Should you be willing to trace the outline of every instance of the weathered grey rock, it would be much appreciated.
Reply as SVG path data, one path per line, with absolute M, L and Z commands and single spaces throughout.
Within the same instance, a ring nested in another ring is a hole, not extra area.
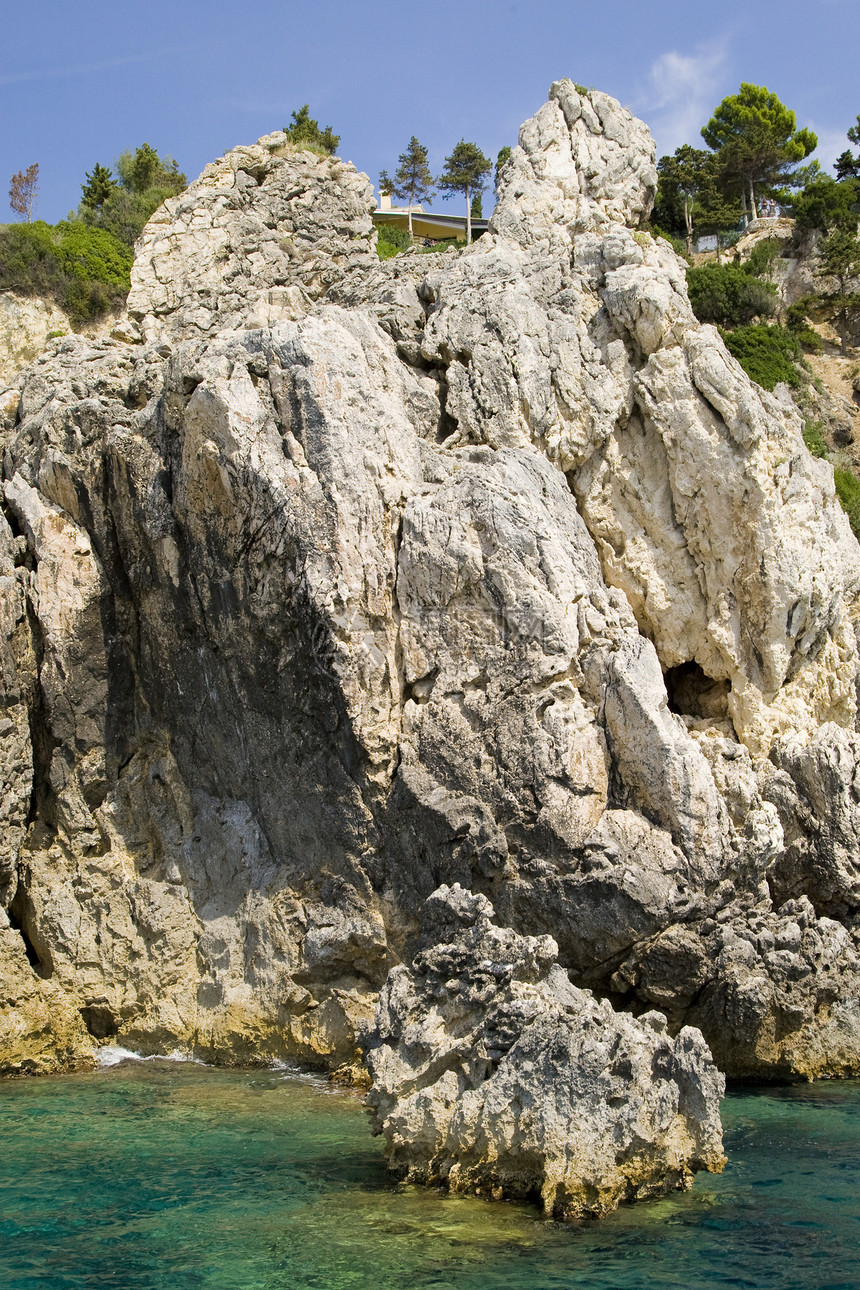
M 831 467 L 808 457 L 790 404 L 761 392 L 690 312 L 678 257 L 638 228 L 654 187 L 653 147 L 645 129 L 611 100 L 561 82 L 520 138 L 489 233 L 466 252 L 373 260 L 368 181 L 338 160 L 290 151 L 282 134 L 229 154 L 153 217 L 139 248 L 128 318 L 94 338 L 62 338 L 3 394 L 2 718 L 0 896 L 34 980 L 51 982 L 97 1037 L 153 1049 L 182 1045 L 216 1061 L 295 1056 L 333 1066 L 349 1060 L 391 965 L 410 957 L 424 899 L 443 881 L 482 891 L 520 935 L 551 934 L 577 980 L 644 1006 L 664 997 L 673 1030 L 696 1016 L 720 1059 L 737 1071 L 860 1069 L 850 1011 L 855 997 L 857 546 L 834 495 Z M 735 989 L 741 969 L 710 926 L 801 925 L 801 963 L 831 962 L 825 995 L 763 958 L 753 1027 Z M 699 999 L 663 948 L 690 938 L 708 985 Z
M 274 132 L 252 146 L 237 148 L 211 164 L 183 193 L 165 202 L 149 221 L 137 247 L 128 304 L 129 315 L 140 323 L 146 340 L 211 336 L 230 327 L 264 327 L 277 320 L 301 318 L 333 282 L 352 266 L 371 264 L 373 191 L 368 179 L 337 159 L 295 149 L 284 132 Z
M 724 1083 L 699 1032 L 688 1027 L 671 1039 L 662 1015 L 653 1011 L 636 1020 L 572 985 L 557 961 L 557 946 L 551 937 L 524 937 L 494 925 L 491 903 L 456 886 L 439 888 L 426 902 L 423 948 L 409 966 L 395 967 L 381 993 L 374 1026 L 363 1040 L 373 1083 L 368 1096 L 376 1131 L 384 1135 L 388 1165 L 405 1179 L 500 1197 L 539 1197 L 546 1215 L 570 1219 L 604 1214 L 622 1202 L 690 1186 L 697 1169 L 720 1171 L 724 1163 L 719 1112 Z
M 0 292 L 0 390 L 24 367 L 31 363 L 48 346 L 50 334 L 58 335 L 72 331 L 69 319 L 61 309 L 51 301 L 35 298 L 22 298 L 10 292 Z

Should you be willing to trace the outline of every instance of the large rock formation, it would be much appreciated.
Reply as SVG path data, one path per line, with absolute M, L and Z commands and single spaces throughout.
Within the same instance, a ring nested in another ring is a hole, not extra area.
M 569 1219 L 603 1215 L 621 1202 L 689 1187 L 695 1170 L 723 1168 L 719 1105 L 725 1085 L 699 1032 L 688 1027 L 670 1039 L 663 1015 L 651 1011 L 637 1021 L 574 986 L 556 961 L 558 949 L 552 937 L 525 937 L 493 925 L 490 901 L 456 887 L 442 887 L 426 901 L 423 946 L 410 967 L 393 968 L 380 996 L 375 1025 L 364 1039 L 373 1086 L 368 1096 L 377 1132 L 384 1134 L 388 1164 L 404 1179 L 490 1195 L 540 1199 L 547 1216 Z
M 661 1007 L 675 1032 L 692 1019 L 729 1072 L 860 1072 L 857 674 L 858 548 L 834 494 L 831 467 L 807 454 L 793 406 L 760 390 L 688 308 L 682 265 L 667 244 L 638 229 L 654 195 L 654 150 L 647 130 L 611 99 L 561 82 L 520 135 L 488 234 L 467 252 L 374 260 L 370 184 L 341 162 L 292 151 L 282 134 L 229 154 L 153 217 L 137 250 L 127 322 L 100 339 L 64 338 L 4 392 L 3 653 L 0 896 L 32 972 L 80 1013 L 91 1035 L 151 1050 L 182 1045 L 221 1062 L 290 1055 L 333 1065 L 349 1059 L 391 966 L 410 957 L 424 899 L 444 881 L 487 894 L 501 922 L 525 935 L 553 935 L 566 970 L 635 1012 Z

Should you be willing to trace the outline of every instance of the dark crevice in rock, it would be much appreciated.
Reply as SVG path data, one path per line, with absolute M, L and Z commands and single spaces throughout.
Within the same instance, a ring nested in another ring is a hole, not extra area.
M 119 1023 L 109 1008 L 103 1005 L 93 1004 L 81 1007 L 79 1011 L 88 1032 L 92 1037 L 98 1040 L 103 1040 L 115 1037 L 119 1030 Z
M 42 976 L 49 976 L 50 972 L 46 971 L 36 948 L 27 932 L 25 922 L 23 888 L 19 885 L 17 892 L 6 912 L 11 926 L 21 936 L 29 964 Z
M 669 709 L 676 714 L 700 719 L 723 720 L 728 718 L 727 702 L 731 687 L 727 680 L 715 680 L 707 675 L 698 663 L 689 661 L 667 669 L 664 674 Z
M 55 831 L 54 793 L 49 777 L 51 763 L 54 751 L 60 745 L 51 730 L 45 698 L 41 683 L 37 680 L 28 707 L 28 717 L 33 763 L 33 777 L 27 823 L 31 826 L 37 819 Z M 36 664 L 37 676 L 41 677 L 45 651 L 43 627 L 28 595 L 26 599 L 26 611 Z

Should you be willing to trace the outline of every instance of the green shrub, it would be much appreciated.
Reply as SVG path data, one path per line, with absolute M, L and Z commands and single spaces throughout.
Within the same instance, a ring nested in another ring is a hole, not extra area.
M 124 301 L 130 287 L 131 251 L 108 232 L 90 227 L 78 221 L 63 221 L 53 228 L 41 220 L 33 223 L 0 226 L 0 290 L 9 290 L 25 296 L 37 296 L 52 299 L 67 313 L 73 325 L 77 327 L 95 320 Z
M 834 468 L 834 482 L 838 498 L 849 519 L 854 534 L 860 541 L 860 480 L 849 470 L 838 467 Z
M 124 295 L 128 293 L 130 282 L 130 271 L 133 259 L 131 251 L 108 232 L 102 229 L 90 227 L 79 221 L 63 221 L 55 226 L 55 233 L 61 235 L 57 253 L 66 272 L 82 281 L 99 282 L 106 286 L 115 288 Z
M 411 240 L 407 230 L 388 224 L 384 224 L 378 227 L 377 248 L 377 255 L 382 259 L 390 258 L 411 246 Z
M 806 352 L 818 353 L 822 351 L 823 345 L 821 338 L 810 325 L 807 314 L 810 306 L 809 298 L 804 298 L 788 308 L 785 315 L 785 324 Z
M 786 329 L 777 325 L 757 324 L 740 327 L 722 334 L 727 347 L 751 378 L 765 389 L 772 390 L 778 382 L 785 382 L 794 388 L 800 384 L 800 375 L 796 364 L 801 358 L 801 351 L 796 337 Z
M 776 261 L 781 256 L 782 244 L 778 238 L 769 238 L 762 240 L 755 244 L 742 268 L 750 276 L 769 279 Z
M 715 323 L 724 327 L 737 327 L 750 323 L 754 317 L 767 317 L 776 313 L 777 295 L 774 287 L 735 265 L 706 264 L 700 267 L 687 269 L 687 283 L 691 306 L 700 322 Z
M 803 428 L 803 436 L 804 442 L 811 455 L 821 458 L 827 458 L 829 449 L 821 433 L 823 423 L 820 421 L 806 421 Z
M 434 242 L 420 248 L 421 253 L 426 253 L 445 252 L 451 247 L 458 249 L 464 247 L 465 243 L 456 238 L 450 238 Z

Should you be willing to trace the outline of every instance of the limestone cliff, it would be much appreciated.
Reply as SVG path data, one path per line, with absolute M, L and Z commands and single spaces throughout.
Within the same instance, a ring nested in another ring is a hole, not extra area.
M 52 302 L 38 298 L 24 298 L 3 290 L 0 294 L 0 386 L 8 383 L 20 369 L 32 362 L 45 349 L 49 337 L 67 333 L 72 330 L 70 321 L 61 309 Z
M 370 183 L 343 162 L 293 151 L 282 134 L 228 154 L 152 218 L 137 249 L 127 323 L 102 338 L 65 337 L 3 393 L 2 660 L 3 779 L 0 890 L 17 974 L 83 1019 L 90 1036 L 152 1050 L 181 1045 L 220 1062 L 291 1055 L 333 1065 L 349 1059 L 390 968 L 412 954 L 424 899 L 443 882 L 487 894 L 500 921 L 523 935 L 553 935 L 572 978 L 638 1013 L 660 1007 L 674 1032 L 696 1024 L 726 1072 L 860 1073 L 857 670 L 858 548 L 834 495 L 831 467 L 806 453 L 794 409 L 751 383 L 712 329 L 695 322 L 676 255 L 638 228 L 654 197 L 654 148 L 646 129 L 610 98 L 560 82 L 519 136 L 487 236 L 461 254 L 374 259 Z M 9 990 L 0 1001 L 3 1068 L 25 1069 L 28 1027 L 44 1053 L 38 1010 L 14 1009 Z M 90 1042 L 67 1025 L 56 1061 L 83 1060 Z

